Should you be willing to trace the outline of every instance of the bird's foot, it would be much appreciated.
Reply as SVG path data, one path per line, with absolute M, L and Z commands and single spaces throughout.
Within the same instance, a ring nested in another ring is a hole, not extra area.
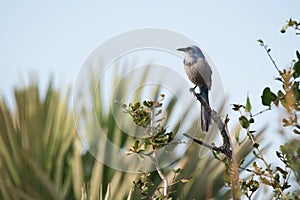
M 196 94 L 195 90 L 197 86 L 194 87 L 190 88 L 189 89 L 190 93 L 192 93 L 195 97 L 196 95 Z
M 189 92 L 194 93 L 195 93 L 195 89 L 193 88 L 189 88 Z

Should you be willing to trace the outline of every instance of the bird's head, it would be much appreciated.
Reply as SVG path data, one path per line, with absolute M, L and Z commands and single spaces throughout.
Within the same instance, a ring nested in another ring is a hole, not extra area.
M 200 49 L 200 48 L 194 45 L 189 46 L 184 48 L 178 48 L 177 51 L 182 51 L 188 55 L 189 56 L 195 56 L 199 57 L 204 58 L 204 55 Z

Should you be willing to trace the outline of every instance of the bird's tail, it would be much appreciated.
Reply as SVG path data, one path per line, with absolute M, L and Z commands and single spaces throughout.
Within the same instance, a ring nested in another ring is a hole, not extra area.
M 203 132 L 208 132 L 209 127 L 211 123 L 211 114 L 208 112 L 207 111 L 203 105 L 201 105 L 201 128 Z M 202 87 L 200 91 L 201 91 L 201 96 L 205 99 L 209 106 L 208 90 L 208 88 L 206 87 Z

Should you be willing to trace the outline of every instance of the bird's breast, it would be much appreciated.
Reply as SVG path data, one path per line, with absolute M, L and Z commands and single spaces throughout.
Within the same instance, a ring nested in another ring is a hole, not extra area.
M 200 58 L 196 60 L 196 61 L 188 59 L 185 62 L 184 68 L 187 75 L 191 82 L 196 85 L 200 87 L 207 86 L 210 90 L 211 84 L 211 76 L 212 72 L 207 62 L 203 59 Z

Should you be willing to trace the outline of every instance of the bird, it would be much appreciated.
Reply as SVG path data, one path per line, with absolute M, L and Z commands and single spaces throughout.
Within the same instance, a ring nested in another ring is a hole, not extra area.
M 194 91 L 199 86 L 200 94 L 204 99 L 207 103 L 209 106 L 209 90 L 211 90 L 212 78 L 211 80 L 212 72 L 211 68 L 209 65 L 203 53 L 198 46 L 193 45 L 182 48 L 178 48 L 177 51 L 181 51 L 185 53 L 185 57 L 183 61 L 185 71 L 189 79 L 195 86 L 192 88 L 190 88 L 190 91 Z M 207 111 L 203 105 L 201 105 L 201 130 L 204 132 L 208 132 L 210 124 L 211 124 L 211 114 Z

